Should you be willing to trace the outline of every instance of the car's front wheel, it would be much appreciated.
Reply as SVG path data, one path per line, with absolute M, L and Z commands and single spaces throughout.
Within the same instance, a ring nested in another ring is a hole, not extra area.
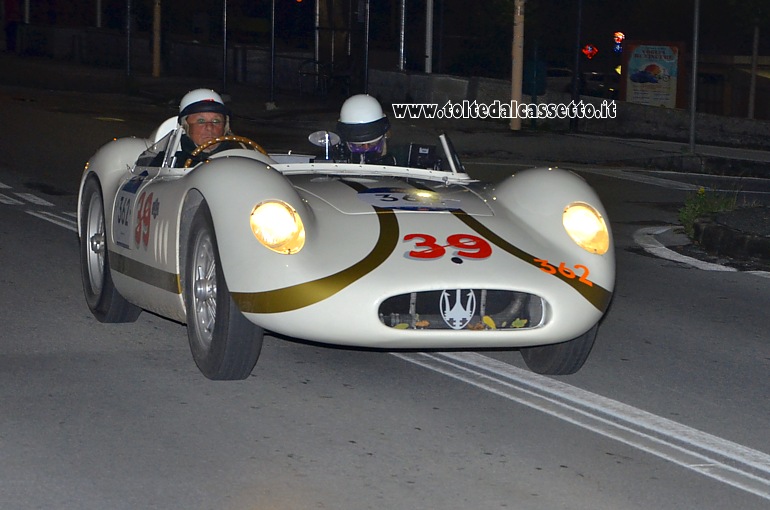
M 263 330 L 250 322 L 244 317 L 231 297 L 221 267 L 213 225 L 208 207 L 203 203 L 197 211 L 192 223 L 186 253 L 184 295 L 187 312 L 187 326 L 189 343 L 193 357 L 199 369 L 207 378 L 215 380 L 239 380 L 248 377 L 256 363 L 261 351 L 263 336 Z
M 585 363 L 590 353 L 594 343 L 598 328 L 598 323 L 581 336 L 566 342 L 548 345 L 523 348 L 519 349 L 527 366 L 534 372 L 545 375 L 567 375 L 576 373 Z
M 100 322 L 111 323 L 132 322 L 136 320 L 141 312 L 140 308 L 126 301 L 114 286 L 111 275 L 105 223 L 104 204 L 98 180 L 91 176 L 85 183 L 81 196 L 80 213 L 80 260 L 82 280 L 86 301 L 92 313 Z

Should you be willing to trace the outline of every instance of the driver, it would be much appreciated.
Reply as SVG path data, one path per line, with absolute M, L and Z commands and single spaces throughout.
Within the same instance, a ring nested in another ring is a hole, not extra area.
M 398 165 L 397 157 L 388 152 L 388 139 L 390 135 L 390 125 L 387 117 L 383 112 L 381 105 L 374 97 L 366 94 L 360 94 L 349 97 L 342 105 L 336 129 L 342 141 L 341 148 L 342 153 L 337 159 L 363 164 Z
M 183 130 L 180 142 L 180 148 L 177 152 L 174 167 L 182 167 L 197 147 L 217 137 L 233 134 L 230 129 L 230 111 L 225 105 L 220 95 L 213 90 L 200 88 L 190 91 L 183 97 L 180 103 L 179 122 Z M 243 147 L 235 142 L 226 141 L 212 145 L 193 158 L 193 165 L 205 160 L 211 155 L 228 149 Z M 149 165 L 152 166 L 159 166 L 163 160 L 164 154 L 160 152 Z
M 179 120 L 184 132 L 181 138 L 181 154 L 177 153 L 176 166 L 182 166 L 196 147 L 217 137 L 232 134 L 230 127 L 230 113 L 219 94 L 209 89 L 197 89 L 189 92 L 183 97 L 180 103 L 180 109 Z M 194 163 L 205 160 L 208 156 L 224 150 L 242 147 L 238 144 L 233 142 L 222 142 L 211 146 L 200 153 Z

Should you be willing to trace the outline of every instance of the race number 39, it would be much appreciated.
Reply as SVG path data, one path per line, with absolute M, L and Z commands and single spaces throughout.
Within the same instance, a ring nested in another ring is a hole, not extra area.
M 422 234 L 417 233 L 405 235 L 403 241 L 415 241 L 414 248 L 407 253 L 409 257 L 421 259 L 436 259 L 444 256 L 450 247 L 456 249 L 452 256 L 474 259 L 483 259 L 489 257 L 492 253 L 492 249 L 489 243 L 485 240 L 479 237 L 468 234 L 454 234 L 447 237 L 445 241 L 440 243 L 435 237 L 427 234 Z
M 153 193 L 147 195 L 143 192 L 140 196 L 137 204 L 136 211 L 135 243 L 138 247 L 142 243 L 146 248 L 149 241 Z

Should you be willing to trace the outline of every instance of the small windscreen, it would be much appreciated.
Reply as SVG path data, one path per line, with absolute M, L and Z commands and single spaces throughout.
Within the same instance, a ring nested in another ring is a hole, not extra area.
M 412 144 L 410 144 L 409 153 L 408 165 L 410 168 L 433 169 L 436 167 L 436 145 L 428 145 L 416 144 Z

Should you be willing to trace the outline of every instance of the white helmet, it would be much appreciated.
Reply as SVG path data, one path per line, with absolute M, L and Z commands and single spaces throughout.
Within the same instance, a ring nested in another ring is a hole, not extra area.
M 389 122 L 379 103 L 374 97 L 364 94 L 360 94 L 349 97 L 342 105 L 337 129 L 342 139 L 346 142 L 353 142 L 366 143 L 375 141 L 385 135 L 389 128 Z
M 220 113 L 228 117 L 230 113 L 219 94 L 212 90 L 208 89 L 196 89 L 185 94 L 180 103 L 180 112 L 179 117 L 181 122 L 187 115 L 195 113 L 206 112 L 211 112 Z

